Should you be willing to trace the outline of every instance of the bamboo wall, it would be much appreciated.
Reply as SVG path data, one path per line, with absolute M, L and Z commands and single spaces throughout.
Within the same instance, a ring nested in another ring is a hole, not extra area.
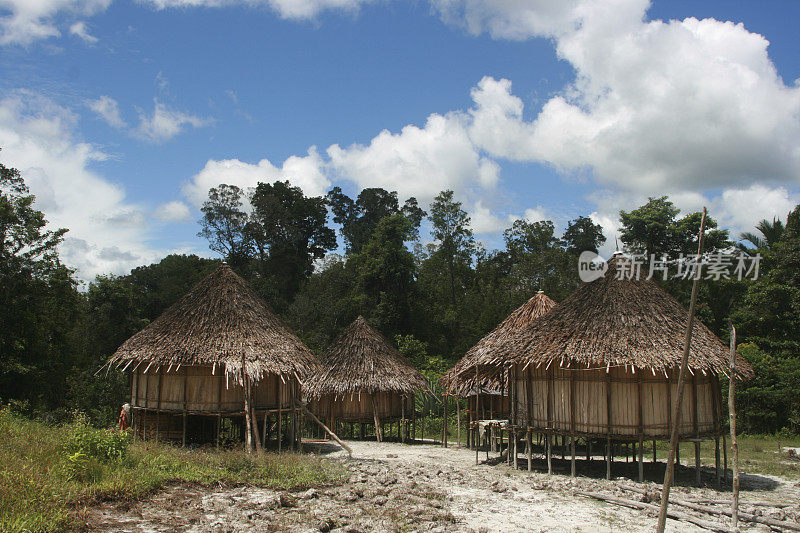
M 524 371 L 518 364 L 512 371 L 513 421 L 517 427 L 529 427 L 539 431 L 569 435 L 602 436 L 633 440 L 640 436 L 647 438 L 669 438 L 672 414 L 676 403 L 678 369 L 670 371 L 668 380 L 663 373 L 654 375 L 648 369 L 612 368 L 607 373 L 605 369 L 571 369 L 552 366 L 548 369 L 527 367 Z M 707 437 L 720 434 L 721 397 L 717 376 L 693 374 L 687 372 L 679 431 L 681 438 Z
M 131 406 L 163 411 L 215 414 L 229 414 L 243 412 L 244 398 L 243 387 L 226 378 L 225 372 L 218 368 L 212 376 L 211 366 L 182 366 L 168 371 L 163 368 L 157 371 L 149 370 L 146 374 L 139 370 L 133 372 L 131 379 Z M 299 384 L 296 379 L 284 377 L 285 383 L 276 374 L 266 374 L 262 380 L 253 386 L 253 408 L 257 411 L 272 410 L 293 408 L 293 399 L 299 399 Z
M 374 423 L 372 395 L 368 393 L 336 397 L 329 395 L 324 395 L 318 399 L 313 400 L 310 404 L 311 409 L 321 420 L 328 420 L 332 418 L 338 421 L 355 422 L 363 422 Z M 393 392 L 389 393 L 385 392 L 375 394 L 375 403 L 380 421 L 390 421 L 405 418 L 410 419 L 414 410 L 414 395 L 403 396 L 399 393 Z
M 472 420 L 507 419 L 510 417 L 511 407 L 510 398 L 506 395 L 480 393 L 482 394 L 467 396 L 467 415 Z

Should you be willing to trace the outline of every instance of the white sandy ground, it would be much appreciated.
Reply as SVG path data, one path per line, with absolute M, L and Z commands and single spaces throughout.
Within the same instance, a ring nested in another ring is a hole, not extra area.
M 345 464 L 353 474 L 345 485 L 293 494 L 279 493 L 255 487 L 226 487 L 174 486 L 138 503 L 106 503 L 87 511 L 87 524 L 90 529 L 108 531 L 284 531 L 307 532 L 326 531 L 345 532 L 372 531 L 484 532 L 531 531 L 575 532 L 590 531 L 653 531 L 656 520 L 655 515 L 598 501 L 574 494 L 575 490 L 615 492 L 622 498 L 640 499 L 636 494 L 622 491 L 621 486 L 636 486 L 654 491 L 661 489 L 654 481 L 638 485 L 629 479 L 606 480 L 595 477 L 570 477 L 509 468 L 504 462 L 475 465 L 475 453 L 466 449 L 428 444 L 406 445 L 392 442 L 348 441 L 353 450 L 353 460 L 336 445 L 306 446 Z M 745 476 L 743 480 L 742 509 L 748 510 L 747 501 L 800 502 L 800 483 L 767 476 Z M 673 489 L 673 497 L 687 499 L 721 499 L 730 497 L 730 493 L 681 485 Z M 688 523 L 669 520 L 667 531 L 704 531 Z M 800 506 L 788 510 L 791 517 L 800 514 Z M 597 472 L 605 472 L 599 459 L 595 464 Z M 771 531 L 767 526 L 757 525 L 752 530 Z M 557 462 L 558 470 L 564 470 L 569 463 Z M 621 470 L 631 466 L 623 463 L 614 467 Z M 651 467 L 653 480 L 660 475 Z M 727 518 L 719 518 L 718 524 L 726 524 Z M 485 451 L 480 453 L 481 462 L 486 459 Z M 687 509 L 675 507 L 683 512 L 694 514 Z M 697 514 L 709 522 L 715 519 Z M 705 475 L 713 481 L 712 470 Z M 579 471 L 586 464 L 579 460 Z M 683 477 L 694 477 L 686 470 Z

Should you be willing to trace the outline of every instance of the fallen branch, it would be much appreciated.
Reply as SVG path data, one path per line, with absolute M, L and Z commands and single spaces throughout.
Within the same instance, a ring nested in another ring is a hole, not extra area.
M 739 517 L 743 520 L 754 522 L 790 530 L 795 531 L 800 531 L 800 524 L 795 524 L 791 522 L 765 517 L 755 515 L 739 511 Z M 681 506 L 698 511 L 716 515 L 721 515 L 732 517 L 732 510 L 711 507 L 695 502 L 671 498 L 669 502 Z M 782 507 L 790 507 L 795 504 L 764 502 L 739 502 L 744 505 Z M 640 488 L 623 485 L 619 488 L 644 495 L 649 495 L 653 493 Z M 730 500 L 717 500 L 713 502 L 730 505 Z
M 636 509 L 653 511 L 658 514 L 660 507 L 655 505 L 593 492 L 576 491 L 576 494 L 627 507 Z M 712 531 L 723 533 L 728 533 L 728 528 L 724 526 L 705 521 L 687 514 L 672 510 L 667 510 L 666 517 L 674 519 L 689 522 L 699 527 Z

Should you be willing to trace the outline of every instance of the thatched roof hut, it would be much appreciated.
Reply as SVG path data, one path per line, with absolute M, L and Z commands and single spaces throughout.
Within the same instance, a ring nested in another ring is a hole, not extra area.
M 688 320 L 688 310 L 653 281 L 625 276 L 624 257 L 616 256 L 609 261 L 608 271 L 600 279 L 582 285 L 574 293 L 543 316 L 520 329 L 503 341 L 491 363 L 509 367 L 511 376 L 512 426 L 530 436 L 531 432 L 545 434 L 548 444 L 554 434 L 572 438 L 573 470 L 576 437 L 604 438 L 609 449 L 613 440 L 637 443 L 640 480 L 643 475 L 642 449 L 645 441 L 669 438 L 677 399 L 678 378 Z M 696 320 L 693 327 L 684 399 L 680 408 L 679 439 L 694 441 L 699 462 L 699 441 L 704 438 L 714 438 L 719 452 L 719 439 L 722 434 L 722 408 L 718 374 L 728 372 L 729 350 L 706 326 Z M 737 361 L 738 378 L 746 378 L 752 375 L 751 367 L 740 357 Z M 607 451 L 607 477 L 611 477 L 611 454 Z
M 248 418 L 256 414 L 276 414 L 280 420 L 289 412 L 292 439 L 300 435 L 294 432 L 296 424 L 295 401 L 300 399 L 300 380 L 317 369 L 317 362 L 311 351 L 272 311 L 263 299 L 224 262 L 146 327 L 123 343 L 108 362 L 108 366 L 131 372 L 131 403 L 136 421 L 134 427 L 144 435 L 173 439 L 181 435 L 185 443 L 187 436 L 187 415 L 216 415 L 217 435 L 221 416 Z M 200 441 L 209 433 L 208 424 L 189 422 L 190 430 L 197 426 Z
M 427 389 L 427 380 L 411 363 L 396 350 L 384 336 L 360 316 L 350 324 L 324 352 L 320 359 L 322 369 L 313 374 L 304 384 L 304 392 L 314 400 L 312 407 L 320 416 L 332 420 L 359 422 L 373 422 L 376 426 L 376 433 L 380 439 L 380 421 L 405 420 L 414 410 L 413 398 L 416 391 Z
M 556 302 L 542 292 L 540 291 L 515 310 L 497 326 L 482 338 L 450 369 L 440 379 L 440 383 L 447 394 L 462 397 L 474 396 L 481 391 L 495 391 L 499 395 L 506 385 L 503 367 L 493 364 L 498 355 L 497 350 L 502 348 L 504 341 L 521 329 L 548 312 L 556 306 Z M 475 376 L 476 366 L 480 368 L 479 377 Z
M 228 373 L 230 378 L 240 383 L 244 364 L 245 375 L 256 382 L 265 374 L 303 377 L 314 371 L 317 365 L 315 357 L 291 329 L 276 316 L 265 301 L 240 277 L 227 264 L 223 263 L 146 327 L 123 343 L 110 359 L 109 364 L 122 368 L 197 366 L 212 366 Z

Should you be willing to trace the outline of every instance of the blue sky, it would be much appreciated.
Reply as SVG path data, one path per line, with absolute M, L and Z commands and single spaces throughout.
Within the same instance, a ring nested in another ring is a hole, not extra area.
M 21 169 L 52 223 L 72 230 L 61 254 L 86 280 L 99 273 L 121 273 L 174 251 L 210 254 L 198 231 L 199 206 L 209 187 L 224 181 L 248 187 L 261 180 L 287 179 L 316 195 L 337 184 L 354 195 L 364 186 L 381 186 L 427 203 L 440 189 L 453 188 L 473 218 L 474 228 L 487 247 L 500 246 L 502 230 L 517 217 L 553 219 L 560 228 L 577 215 L 591 215 L 605 227 L 612 244 L 617 211 L 638 206 L 650 195 L 668 194 L 685 210 L 706 206 L 734 233 L 748 230 L 759 218 L 783 217 L 800 199 L 800 96 L 796 30 L 800 4 L 786 2 L 590 1 L 362 0 L 0 0 L 0 162 Z

